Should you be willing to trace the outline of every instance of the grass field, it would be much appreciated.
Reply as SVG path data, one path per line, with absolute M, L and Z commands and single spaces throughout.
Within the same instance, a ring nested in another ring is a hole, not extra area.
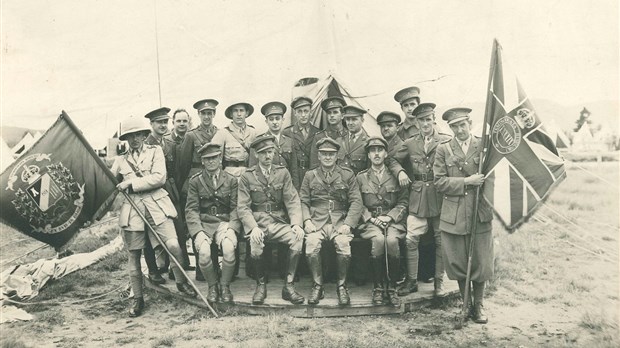
M 242 316 L 230 311 L 216 320 L 206 311 L 146 289 L 147 308 L 143 317 L 131 319 L 126 316 L 127 301 L 121 299 L 116 291 L 102 298 L 75 303 L 123 287 L 127 282 L 125 253 L 119 253 L 89 268 L 49 284 L 34 301 L 46 303 L 21 306 L 37 318 L 32 321 L 0 325 L 2 347 L 72 347 L 89 346 L 190 347 L 304 347 L 533 347 L 619 347 L 620 343 L 618 330 L 619 278 L 618 266 L 619 220 L 618 162 L 568 164 L 568 178 L 552 195 L 530 221 L 513 234 L 506 233 L 496 221 L 494 227 L 496 246 L 495 279 L 490 282 L 486 305 L 490 321 L 487 325 L 468 324 L 458 331 L 454 326 L 454 318 L 460 309 L 457 301 L 438 308 L 425 309 L 400 316 L 302 319 L 279 315 L 260 317 Z M 1 230 L 3 269 L 9 266 L 6 262 L 40 245 L 3 226 Z M 76 251 L 93 250 L 116 236 L 116 228 L 110 228 L 105 232 L 80 234 L 71 248 Z M 50 248 L 44 248 L 14 262 L 25 262 L 54 255 Z

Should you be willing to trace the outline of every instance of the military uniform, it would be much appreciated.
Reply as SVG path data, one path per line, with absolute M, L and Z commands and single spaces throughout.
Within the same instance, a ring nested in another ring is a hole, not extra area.
M 394 95 L 394 100 L 397 101 L 403 108 L 403 104 L 412 99 L 415 98 L 417 99 L 419 104 L 420 96 L 420 88 L 413 86 L 402 89 Z M 398 126 L 397 134 L 403 141 L 408 139 L 412 137 L 420 132 L 419 127 L 415 123 L 407 123 L 407 115 L 405 115 L 405 121 Z
M 313 277 L 314 284 L 310 303 L 316 304 L 323 296 L 322 287 L 323 283 L 320 251 L 324 240 L 333 241 L 337 253 L 338 269 L 338 295 L 340 305 L 349 303 L 346 285 L 346 278 L 351 256 L 350 242 L 353 237 L 353 233 L 341 234 L 337 231 L 344 224 L 353 227 L 358 225 L 363 207 L 360 192 L 353 171 L 347 168 L 335 165 L 330 173 L 319 167 L 307 172 L 302 183 L 300 194 L 304 221 L 311 221 L 317 231 L 310 233 L 306 230 L 306 251 Z M 317 142 L 318 151 L 330 151 L 337 152 L 339 145 L 329 137 Z
M 177 160 L 179 169 L 178 170 L 181 181 L 179 184 L 182 194 L 186 195 L 188 190 L 189 178 L 202 170 L 202 165 L 198 150 L 207 143 L 211 142 L 218 129 L 214 124 L 207 127 L 201 124 L 197 127 L 187 132 L 183 141 L 179 149 L 179 155 Z
M 363 129 L 358 132 L 353 140 L 351 138 L 352 134 L 349 132 L 347 137 L 342 141 L 342 146 L 339 153 L 339 164 L 352 170 L 356 174 L 368 168 L 368 159 L 366 151 L 364 147 L 368 139 L 367 133 Z
M 435 243 L 435 286 L 436 294 L 443 295 L 443 276 L 444 268 L 442 259 L 441 236 L 439 228 L 439 216 L 441 208 L 442 196 L 436 189 L 434 183 L 433 165 L 436 149 L 439 144 L 450 139 L 449 135 L 440 133 L 434 130 L 432 135 L 425 137 L 421 132 L 411 138 L 404 141 L 395 154 L 390 164 L 390 168 L 393 174 L 398 175 L 403 169 L 412 181 L 409 197 L 409 215 L 407 219 L 407 238 L 406 236 L 408 276 L 407 282 L 400 291 L 401 295 L 417 291 L 417 284 L 420 238 L 432 227 Z M 429 103 L 422 103 L 413 112 L 416 117 L 434 116 L 434 110 L 435 104 Z
M 288 170 L 282 166 L 272 164 L 267 175 L 260 164 L 249 168 L 240 176 L 238 190 L 238 215 L 246 232 L 246 236 L 250 236 L 256 227 L 263 231 L 263 241 L 257 243 L 250 238 L 250 252 L 252 260 L 256 268 L 257 287 L 252 303 L 261 304 L 266 296 L 265 273 L 262 257 L 264 246 L 264 241 L 278 241 L 289 245 L 289 264 L 286 284 L 282 293 L 282 298 L 297 304 L 302 303 L 305 299 L 295 292 L 293 282 L 303 243 L 303 238 L 296 239 L 292 226 L 301 226 L 303 220 L 298 193 L 292 184 L 292 180 Z M 259 152 L 274 148 L 273 137 L 262 137 L 255 140 L 252 144 L 252 148 Z
M 474 321 L 482 323 L 487 321 L 482 309 L 485 282 L 493 277 L 493 242 L 491 221 L 493 217 L 492 209 L 480 194 L 479 197 L 476 230 L 472 232 L 472 226 L 476 192 L 476 186 L 465 185 L 465 178 L 477 173 L 479 168 L 480 154 L 482 150 L 482 142 L 480 138 L 470 135 L 468 150 L 464 152 L 456 137 L 438 146 L 433 168 L 437 191 L 444 195 L 443 203 L 441 209 L 439 228 L 442 232 L 443 255 L 445 262 L 446 272 L 449 278 L 458 281 L 463 297 L 464 293 L 469 253 L 469 245 L 472 233 L 476 233 L 471 269 L 471 279 L 473 283 L 474 307 L 473 315 Z M 442 118 L 450 124 L 469 119 L 468 115 L 471 109 L 463 108 L 455 108 L 445 112 Z
M 349 135 L 349 133 L 344 126 L 340 126 L 336 129 L 328 129 L 322 130 L 316 133 L 313 138 L 311 143 L 310 168 L 311 169 L 315 168 L 319 166 L 318 154 L 318 150 L 315 145 L 322 139 L 329 138 L 334 140 L 342 147 L 346 139 Z M 343 152 L 339 152 L 338 155 L 337 163 L 342 163 L 345 157 Z
M 168 192 L 162 188 L 166 180 L 166 167 L 164 153 L 160 146 L 142 144 L 141 148 L 135 150 L 129 149 L 126 154 L 117 158 L 111 169 L 112 175 L 119 175 L 123 178 L 120 187 L 129 191 L 129 197 L 134 203 L 124 202 L 120 209 L 119 224 L 123 231 L 123 238 L 129 254 L 129 264 L 128 268 L 132 287 L 135 297 L 134 303 L 130 309 L 129 315 L 133 317 L 140 315 L 144 305 L 142 294 L 142 276 L 140 262 L 141 249 L 146 248 L 147 237 L 155 248 L 161 244 L 154 234 L 159 236 L 168 249 L 177 259 L 181 259 L 179 247 L 172 219 L 177 216 L 177 212 L 169 197 Z M 131 135 L 141 132 L 147 133 L 148 129 L 141 120 L 133 117 L 121 123 L 121 132 L 120 139 L 124 140 Z M 186 283 L 182 273 L 174 263 L 171 267 L 175 274 L 178 290 L 192 296 L 196 296 L 195 291 Z M 134 205 L 138 208 L 153 229 L 146 229 L 145 222 L 135 210 Z
M 275 155 L 272 161 L 272 164 L 283 166 L 288 169 L 296 190 L 299 186 L 297 170 L 298 170 L 296 154 L 293 150 L 293 140 L 288 136 L 281 133 L 276 135 L 268 131 L 258 136 L 274 136 Z M 286 111 L 286 106 L 279 102 L 271 102 L 264 105 L 261 111 L 262 111 L 266 118 L 272 115 L 278 115 L 283 116 Z M 251 167 L 257 164 L 256 154 L 255 150 L 250 150 L 249 166 Z
M 180 164 L 178 159 L 180 158 L 181 148 L 183 142 L 185 138 L 185 135 L 181 136 L 176 134 L 174 130 L 164 136 L 164 141 L 167 145 L 171 147 L 172 156 L 172 162 L 171 166 L 167 165 L 167 172 L 168 176 L 173 178 L 176 184 L 178 192 L 181 192 L 182 187 L 184 179 L 180 171 Z
M 408 191 L 400 188 L 397 178 L 391 174 L 383 163 L 382 168 L 378 171 L 373 167 L 359 173 L 356 178 L 359 185 L 364 206 L 361 222 L 359 228 L 361 238 L 371 240 L 371 264 L 374 283 L 373 298 L 373 304 L 383 304 L 383 278 L 385 274 L 385 249 L 387 249 L 388 267 L 390 271 L 389 278 L 392 282 L 388 283 L 392 304 L 398 304 L 394 298 L 393 290 L 400 270 L 400 252 L 399 241 L 405 237 L 406 230 L 404 219 L 407 214 Z M 372 147 L 380 147 L 386 150 L 388 144 L 383 138 L 373 137 L 368 140 L 366 147 L 367 152 Z M 379 217 L 388 218 L 392 221 L 384 224 L 380 223 Z
M 250 125 L 248 125 L 243 129 L 231 122 L 230 124 L 217 132 L 212 140 L 213 143 L 221 145 L 223 148 L 223 168 L 229 173 L 238 178 L 247 169 L 250 151 L 249 146 L 256 137 L 257 133 L 254 127 Z
M 216 302 L 220 294 L 218 290 L 217 274 L 212 262 L 210 244 L 204 243 L 205 237 L 198 234 L 202 232 L 208 237 L 208 240 L 217 244 L 223 255 L 221 281 L 221 296 L 224 302 L 232 302 L 232 296 L 229 286 L 234 273 L 235 263 L 235 249 L 237 245 L 237 234 L 241 232 L 241 226 L 237 214 L 237 202 L 238 186 L 237 179 L 219 168 L 214 174 L 204 170 L 190 178 L 189 183 L 187 203 L 185 208 L 189 232 L 194 240 L 197 251 L 200 255 L 200 267 L 209 285 L 209 293 L 207 299 L 212 302 Z M 218 145 L 206 144 L 200 151 L 202 156 L 206 158 L 220 155 L 221 151 Z

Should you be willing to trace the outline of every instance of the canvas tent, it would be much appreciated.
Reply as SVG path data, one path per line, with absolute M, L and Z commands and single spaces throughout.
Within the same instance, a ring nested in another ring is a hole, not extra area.
M 573 151 L 588 151 L 597 150 L 594 138 L 591 131 L 588 123 L 585 121 L 578 131 L 574 133 L 573 140 Z
M 16 156 L 18 156 L 28 149 L 34 144 L 35 140 L 33 136 L 30 133 L 26 132 L 24 136 L 22 138 L 12 149 L 12 153 Z
M 559 127 L 553 118 L 551 121 L 546 124 L 546 128 L 549 135 L 558 149 L 566 149 L 570 147 L 570 141 L 568 137 Z
M 363 97 L 359 97 L 351 94 L 347 88 L 331 74 L 328 78 L 322 81 L 317 78 L 304 78 L 299 80 L 293 87 L 291 100 L 300 96 L 305 96 L 311 98 L 313 102 L 311 110 L 311 122 L 317 127 L 321 129 L 325 129 L 327 125 L 326 115 L 320 105 L 323 100 L 329 97 L 337 96 L 343 98 L 348 105 L 354 105 L 368 111 L 369 107 L 364 104 Z M 380 130 L 375 117 L 374 113 L 369 112 L 364 115 L 363 128 L 370 136 L 380 136 Z M 291 117 L 287 117 L 287 127 L 293 121 Z

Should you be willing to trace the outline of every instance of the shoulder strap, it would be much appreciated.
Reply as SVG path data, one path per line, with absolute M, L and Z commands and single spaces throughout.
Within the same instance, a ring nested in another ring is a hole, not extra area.
M 126 162 L 132 170 L 136 175 L 138 177 L 142 178 L 143 176 L 142 172 L 132 163 L 126 159 Z
M 225 128 L 229 133 L 246 151 L 246 152 L 250 153 L 250 151 L 249 149 L 243 141 L 231 131 L 229 127 L 225 127 Z

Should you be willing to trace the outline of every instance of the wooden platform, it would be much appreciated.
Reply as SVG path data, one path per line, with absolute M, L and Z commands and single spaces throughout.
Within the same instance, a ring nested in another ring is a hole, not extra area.
M 456 282 L 445 279 L 444 284 L 447 293 L 447 297 L 433 298 L 433 283 L 419 282 L 419 291 L 404 297 L 400 297 L 400 306 L 384 305 L 373 305 L 371 301 L 372 283 L 367 283 L 359 286 L 351 282 L 348 286 L 351 299 L 351 304 L 347 306 L 338 306 L 335 283 L 324 283 L 325 297 L 318 305 L 309 305 L 305 303 L 301 305 L 294 305 L 280 297 L 284 280 L 280 279 L 277 272 L 273 271 L 269 273 L 269 280 L 267 286 L 267 297 L 264 305 L 253 305 L 251 300 L 255 289 L 255 280 L 245 276 L 244 264 L 242 263 L 238 277 L 233 280 L 231 288 L 234 298 L 234 304 L 217 303 L 212 306 L 219 312 L 233 309 L 238 312 L 254 315 L 265 315 L 276 312 L 286 313 L 295 317 L 331 317 L 399 314 L 430 306 L 437 301 L 442 301 L 459 295 L 458 287 Z M 190 298 L 179 293 L 173 280 L 168 280 L 166 275 L 167 284 L 161 285 L 152 284 L 146 277 L 145 285 L 150 288 L 162 293 L 168 294 L 189 303 L 204 308 L 208 307 L 198 298 Z M 305 275 L 296 283 L 296 290 L 307 298 L 310 293 L 312 282 L 309 276 Z M 207 282 L 194 280 L 195 275 L 194 271 L 186 271 L 206 298 L 208 291 Z M 146 275 L 146 266 L 143 264 L 143 270 Z

